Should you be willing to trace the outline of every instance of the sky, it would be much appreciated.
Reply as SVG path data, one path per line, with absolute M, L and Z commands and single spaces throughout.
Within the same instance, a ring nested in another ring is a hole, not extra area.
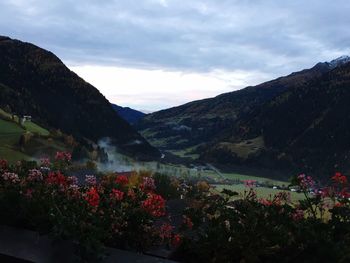
M 343 55 L 350 55 L 350 1 L 346 0 L 236 0 L 59 0 L 1 0 L 0 5 L 0 34 L 33 43 L 54 53 L 72 70 L 99 89 L 112 103 L 150 112 L 175 106 L 194 100 L 210 97 L 260 83 L 292 72 L 311 67 L 318 62 L 329 61 Z

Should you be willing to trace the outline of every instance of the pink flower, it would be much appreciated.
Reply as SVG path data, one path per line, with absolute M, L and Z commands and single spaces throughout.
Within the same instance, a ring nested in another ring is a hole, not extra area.
M 152 191 L 156 189 L 155 183 L 153 178 L 149 177 L 143 177 L 143 182 L 140 186 L 141 190 L 146 191 Z
M 85 180 L 86 184 L 91 185 L 89 186 L 93 186 L 97 184 L 97 181 L 95 176 L 93 175 L 85 175 Z
M 304 211 L 300 209 L 296 209 L 292 215 L 292 219 L 295 221 L 299 221 L 303 219 L 304 219 Z
M 29 170 L 29 173 L 27 179 L 29 181 L 37 181 L 35 182 L 41 181 L 43 180 L 43 176 L 41 172 L 42 171 L 40 171 L 36 169 L 31 169 L 33 170 Z
M 67 180 L 70 185 L 78 185 L 78 178 L 75 176 L 69 176 L 68 175 Z
M 243 180 L 245 187 L 252 188 L 256 186 L 256 180 Z
M 12 183 L 19 183 L 20 181 L 19 176 L 17 174 L 9 172 L 5 172 L 2 176 L 2 178 L 6 181 L 8 181 Z
M 43 167 L 50 167 L 51 163 L 49 158 L 41 158 L 40 161 L 40 165 Z
M 302 189 L 306 190 L 310 188 L 313 188 L 315 185 L 315 183 L 311 176 L 307 176 L 304 174 L 300 174 L 298 177 L 299 183 Z

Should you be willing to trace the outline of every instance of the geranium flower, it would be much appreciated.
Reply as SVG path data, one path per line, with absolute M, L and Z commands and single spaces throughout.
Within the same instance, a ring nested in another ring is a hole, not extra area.
M 13 183 L 17 183 L 20 182 L 19 176 L 17 174 L 9 172 L 4 172 L 6 173 L 2 174 L 2 178 L 6 181 Z
M 98 206 L 100 201 L 100 197 L 98 193 L 98 192 L 95 187 L 91 187 L 86 193 L 85 197 L 84 199 L 88 202 L 90 206 L 95 207 L 97 207 Z
M 129 183 L 128 177 L 124 175 L 118 175 L 115 180 L 116 183 L 120 185 L 125 185 Z
M 112 189 L 112 191 L 110 195 L 111 200 L 112 199 L 116 199 L 114 200 L 120 201 L 122 200 L 124 196 L 124 192 L 121 191 L 116 189 Z
M 43 180 L 43 176 L 40 170 L 35 169 L 31 169 L 30 171 L 29 169 L 29 173 L 27 179 L 29 181 L 37 181 L 35 182 L 41 181 Z
M 304 174 L 300 174 L 298 177 L 299 183 L 301 187 L 305 190 L 311 188 L 313 188 L 315 186 L 315 182 L 312 178 L 311 176 L 307 176 Z
M 71 153 L 67 152 L 56 152 L 55 159 L 57 161 L 65 161 L 70 162 L 71 160 Z
M 193 225 L 193 223 L 191 219 L 192 218 L 186 217 L 188 216 L 183 216 L 183 223 L 190 229 L 192 229 Z
M 154 179 L 150 177 L 143 177 L 143 181 L 141 185 L 140 184 L 140 189 L 143 191 L 154 191 L 156 188 Z
M 85 175 L 85 181 L 87 185 L 91 186 L 95 186 L 97 183 L 96 177 L 93 175 Z
M 170 239 L 172 235 L 172 233 L 173 227 L 168 223 L 164 223 L 160 228 L 160 238 L 164 240 L 165 239 Z
M 243 180 L 245 187 L 252 188 L 256 186 L 256 180 Z
M 147 212 L 153 216 L 158 217 L 165 215 L 165 200 L 159 195 L 153 193 L 149 193 L 146 200 L 142 202 L 142 208 L 147 211 Z
M 46 183 L 49 185 L 53 185 L 66 186 L 67 184 L 67 178 L 59 171 L 55 172 L 51 172 L 49 173 L 47 178 L 46 179 Z
M 174 236 L 172 240 L 172 245 L 176 247 L 178 247 L 181 243 L 182 239 L 181 241 L 181 236 L 178 234 L 174 235 Z
M 8 162 L 5 160 L 0 159 L 0 171 L 2 171 L 6 170 L 8 166 Z
M 295 221 L 299 221 L 303 219 L 304 219 L 304 211 L 300 209 L 296 209 L 292 215 L 292 219 Z
M 347 177 L 341 174 L 340 172 L 336 172 L 334 176 L 332 178 L 333 181 L 340 184 L 346 184 L 347 182 Z

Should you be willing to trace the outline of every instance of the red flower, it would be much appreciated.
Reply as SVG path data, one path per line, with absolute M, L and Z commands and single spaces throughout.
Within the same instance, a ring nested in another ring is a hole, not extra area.
M 93 207 L 97 207 L 98 206 L 100 201 L 100 197 L 98 193 L 98 192 L 95 187 L 93 187 L 89 189 L 90 190 L 86 192 L 85 200 L 89 203 L 89 205 Z
M 174 236 L 172 240 L 172 245 L 176 247 L 180 245 L 181 243 L 181 236 L 178 234 L 174 235 Z
M 147 198 L 146 200 L 142 202 L 142 208 L 146 211 L 153 216 L 158 217 L 165 215 L 165 200 L 159 195 L 151 193 L 149 193 Z
M 334 176 L 332 178 L 333 181 L 340 184 L 346 184 L 347 182 L 347 177 L 341 174 L 340 172 L 336 172 Z
M 124 192 L 120 191 L 116 189 L 112 189 L 112 191 L 110 195 L 110 198 L 113 199 L 120 201 L 122 200 L 124 196 Z
M 56 152 L 55 159 L 55 160 L 60 161 L 65 161 L 70 162 L 71 160 L 71 153 L 67 152 Z
M 131 198 L 133 201 L 136 197 L 136 195 L 133 189 L 128 189 L 128 191 L 127 196 Z
M 170 239 L 172 235 L 172 233 L 173 227 L 168 223 L 164 223 L 160 228 L 160 238 L 163 239 Z
M 8 165 L 8 162 L 5 160 L 0 159 L 0 172 L 2 169 L 2 171 L 7 169 Z
M 304 211 L 300 209 L 296 209 L 292 215 L 292 219 L 295 221 L 299 221 L 303 219 L 304 219 Z
M 129 181 L 127 177 L 128 176 L 122 175 L 118 175 L 115 181 L 117 184 L 121 185 L 125 185 L 129 183 Z
M 262 198 L 260 199 L 259 200 L 259 201 L 262 205 L 266 206 L 270 206 L 274 203 L 272 201 Z
M 192 229 L 193 225 L 193 223 L 191 219 L 192 218 L 190 218 L 186 216 L 184 216 L 183 219 L 183 223 L 190 229 Z
M 67 186 L 67 178 L 59 171 L 57 172 L 51 172 L 49 173 L 47 178 L 46 179 L 46 183 L 50 185 L 54 185 Z

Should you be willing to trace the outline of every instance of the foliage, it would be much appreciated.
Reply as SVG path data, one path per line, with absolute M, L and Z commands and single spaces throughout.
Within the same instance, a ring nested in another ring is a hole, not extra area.
M 232 197 L 237 193 L 225 189 L 220 196 L 199 191 L 192 191 L 190 204 L 184 214 L 184 221 L 182 227 L 182 241 L 173 258 L 187 262 L 347 262 L 350 258 L 350 200 L 349 185 L 344 175 L 336 174 L 332 179 L 332 183 L 328 188 L 317 189 L 313 179 L 304 175 L 296 177 L 295 182 L 304 193 L 306 198 L 295 204 L 291 202 L 289 193 L 281 192 L 269 199 L 258 199 L 253 185 L 249 185 L 242 199 L 232 201 Z
M 167 214 L 164 199 L 154 192 L 155 186 L 151 177 L 142 176 L 138 184 L 133 185 L 129 184 L 129 177 L 125 175 L 111 174 L 98 181 L 93 175 L 87 176 L 84 182 L 79 182 L 77 177 L 64 175 L 70 165 L 71 157 L 69 153 L 59 152 L 52 163 L 47 159 L 42 159 L 40 164 L 33 162 L 19 162 L 15 165 L 10 165 L 5 161 L 0 161 L 0 199 L 1 223 L 30 228 L 46 233 L 49 233 L 58 238 L 72 240 L 77 246 L 79 254 L 83 260 L 91 260 L 100 257 L 105 245 L 109 245 L 121 248 L 135 249 L 141 251 L 164 242 L 168 242 L 161 231 L 161 226 L 155 223 Z M 172 234 L 167 237 L 172 239 Z

